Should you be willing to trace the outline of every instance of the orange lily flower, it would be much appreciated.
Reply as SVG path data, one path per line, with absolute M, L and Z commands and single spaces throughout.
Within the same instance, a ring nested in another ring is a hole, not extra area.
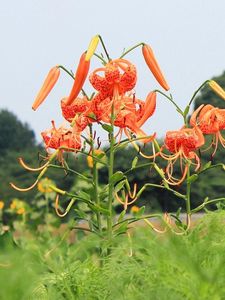
M 156 93 L 154 92 L 149 94 L 145 102 L 136 98 L 132 95 L 126 96 L 126 93 L 130 91 L 135 87 L 137 79 L 137 74 L 135 66 L 125 59 L 116 59 L 111 61 L 103 68 L 99 68 L 92 72 L 89 78 L 91 84 L 99 93 L 92 99 L 90 111 L 95 115 L 96 121 L 102 121 L 107 123 L 111 123 L 111 118 L 112 104 L 114 111 L 115 118 L 114 121 L 114 125 L 120 128 L 118 135 L 122 136 L 123 130 L 130 139 L 131 136 L 127 130 L 128 129 L 137 135 L 137 137 L 145 137 L 147 136 L 140 128 L 150 116 L 154 113 L 156 104 Z M 141 139 L 145 143 L 152 140 L 153 136 Z M 103 72 L 104 76 L 100 76 L 97 72 Z
M 135 87 L 137 78 L 136 70 L 135 66 L 128 61 L 124 59 L 116 59 L 111 61 L 103 68 L 99 68 L 90 74 L 89 80 L 92 85 L 104 98 L 108 97 L 112 97 L 115 86 L 118 88 L 119 94 L 123 94 L 126 92 L 130 91 Z M 97 75 L 98 72 L 103 72 L 104 76 Z
M 73 86 L 69 96 L 66 101 L 66 105 L 70 105 L 78 95 L 82 88 L 88 74 L 90 65 L 90 60 L 86 60 L 86 52 L 84 52 L 81 57 L 79 63 L 76 73 Z
M 153 51 L 149 45 L 145 44 L 144 44 L 142 48 L 142 51 L 145 61 L 155 78 L 162 87 L 167 91 L 170 89 L 161 70 L 155 57 Z
M 197 171 L 200 166 L 200 160 L 198 156 L 195 152 L 198 149 L 205 143 L 204 137 L 201 131 L 198 127 L 193 128 L 183 128 L 177 131 L 167 131 L 165 141 L 165 146 L 173 155 L 167 155 L 161 152 L 160 154 L 164 159 L 168 160 L 168 164 L 166 168 L 166 173 L 169 178 L 165 180 L 171 185 L 178 185 L 182 183 L 185 178 L 187 174 L 188 167 L 188 163 L 193 163 L 192 160 L 195 160 L 195 164 L 196 166 L 195 170 Z M 182 173 L 182 177 L 179 179 L 173 177 L 173 167 L 179 158 L 180 162 L 180 165 Z M 185 166 L 183 171 L 183 159 L 185 162 Z
M 68 122 L 72 123 L 72 126 L 76 125 L 77 130 L 79 131 L 83 131 L 86 127 L 87 125 L 91 123 L 91 121 L 88 115 L 90 113 L 91 101 L 88 101 L 87 97 L 82 97 L 84 98 L 77 98 L 69 105 L 66 104 L 67 98 L 62 99 L 61 102 L 61 107 L 63 116 Z
M 122 101 L 115 105 L 115 113 L 116 117 L 113 125 L 120 127 L 120 131 L 124 130 L 125 134 L 130 138 L 130 134 L 128 133 L 127 129 L 136 134 L 137 138 L 144 137 L 140 141 L 144 143 L 150 142 L 154 139 L 155 135 L 148 137 L 140 127 L 144 124 L 147 119 L 154 113 L 156 105 L 156 93 L 150 93 L 147 98 L 145 102 L 141 100 L 137 99 L 133 97 L 122 97 Z
M 146 143 L 153 140 L 153 136 L 148 137 L 140 128 L 150 116 L 154 113 L 156 105 L 156 93 L 154 92 L 149 94 L 145 102 L 132 96 L 118 96 L 111 100 L 109 97 L 105 99 L 101 100 L 101 94 L 97 94 L 92 101 L 92 111 L 95 115 L 97 119 L 107 123 L 111 123 L 111 115 L 112 103 L 114 106 L 114 115 L 115 113 L 114 125 L 120 128 L 118 135 L 122 135 L 123 131 L 130 139 L 131 136 L 127 129 L 134 133 L 139 137 L 143 137 L 142 142 Z
M 32 109 L 35 110 L 39 107 L 46 98 L 56 83 L 59 77 L 60 73 L 60 69 L 58 66 L 54 66 L 49 72 L 38 94 L 32 106 Z
M 220 131 L 225 129 L 225 109 L 221 109 L 208 104 L 209 105 L 202 105 L 198 108 L 196 110 L 192 115 L 190 120 L 190 124 L 193 126 L 198 126 L 203 133 L 204 134 L 210 134 L 214 135 L 213 141 L 210 147 L 214 145 L 215 145 L 215 148 L 213 152 L 212 156 L 214 155 L 218 147 L 218 144 L 219 140 L 221 144 L 225 149 L 225 139 L 220 132 Z
M 62 163 L 63 159 L 62 155 L 63 151 L 71 151 L 75 152 L 81 148 L 81 143 L 80 132 L 75 131 L 75 128 L 71 129 L 70 128 L 68 129 L 62 126 L 57 129 L 55 126 L 54 121 L 52 121 L 52 128 L 41 133 L 42 136 L 46 147 L 47 152 L 49 148 L 54 149 L 59 149 L 59 153 L 58 158 Z

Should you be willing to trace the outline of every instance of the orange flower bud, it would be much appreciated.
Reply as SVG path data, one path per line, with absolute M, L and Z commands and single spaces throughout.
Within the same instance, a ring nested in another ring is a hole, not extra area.
M 219 96 L 223 99 L 225 100 L 225 90 L 217 83 L 213 80 L 210 80 L 208 84 L 209 84 L 210 88 Z
M 77 69 L 73 86 L 69 96 L 66 101 L 65 103 L 66 105 L 70 105 L 78 95 L 82 88 L 88 74 L 89 69 L 90 65 L 90 60 L 86 60 L 86 53 L 83 53 L 80 59 L 80 61 Z
M 146 44 L 144 44 L 143 48 L 142 46 L 142 51 L 145 61 L 155 78 L 162 87 L 167 91 L 170 89 L 164 77 L 157 62 L 153 52 L 150 46 Z
M 54 66 L 49 72 L 38 94 L 32 106 L 32 109 L 35 110 L 39 107 L 48 95 L 56 83 L 59 77 L 60 73 L 60 69 L 58 66 Z

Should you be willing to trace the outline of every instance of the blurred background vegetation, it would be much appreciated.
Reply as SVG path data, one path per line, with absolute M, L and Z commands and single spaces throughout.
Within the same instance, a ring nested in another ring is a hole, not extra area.
M 5 206 L 9 205 L 15 197 L 24 200 L 30 205 L 37 195 L 37 188 L 22 194 L 10 188 L 9 183 L 12 181 L 20 187 L 26 187 L 31 185 L 35 180 L 36 174 L 28 172 L 21 167 L 17 162 L 17 157 L 23 157 L 25 162 L 29 165 L 34 167 L 38 166 L 45 155 L 46 155 L 42 145 L 37 143 L 34 132 L 30 128 L 28 124 L 24 124 L 12 113 L 4 109 L 0 110 L 0 200 L 4 201 Z M 193 207 L 198 205 L 206 196 L 214 198 L 224 196 L 225 192 L 225 173 L 220 168 L 215 168 L 199 177 L 193 185 L 192 194 L 192 203 Z M 145 191 L 142 195 L 137 205 L 145 205 L 148 211 L 152 210 L 175 211 L 184 204 L 168 191 L 152 188 Z M 55 181 L 60 188 L 70 190 L 81 185 L 77 178 L 66 174 L 62 171 L 48 170 L 47 177 Z M 142 187 L 146 182 L 159 183 L 160 179 L 153 169 L 147 167 L 144 169 L 139 169 L 131 173 L 129 178 L 132 184 L 137 183 L 138 188 Z M 115 169 L 124 171 L 131 167 L 132 161 L 137 153 L 132 147 L 128 147 L 116 152 Z M 208 103 L 221 108 L 225 108 L 225 102 L 218 97 L 206 86 L 196 99 L 194 105 L 195 110 L 199 105 Z M 81 156 L 69 157 L 71 167 L 82 172 L 87 172 L 88 166 L 85 158 Z M 224 162 L 224 149 L 220 147 L 213 159 L 212 163 Z M 107 179 L 107 172 L 104 168 L 99 170 L 100 174 L 99 177 L 101 183 L 105 183 Z M 214 78 L 224 89 L 225 87 L 225 71 L 222 75 Z M 208 151 L 201 154 L 203 165 L 211 159 L 211 153 Z M 156 158 L 162 168 L 166 164 L 161 159 Z M 138 163 L 143 163 L 147 160 L 140 157 Z M 152 151 L 145 147 L 144 152 L 149 153 Z M 185 187 L 177 187 L 180 193 Z

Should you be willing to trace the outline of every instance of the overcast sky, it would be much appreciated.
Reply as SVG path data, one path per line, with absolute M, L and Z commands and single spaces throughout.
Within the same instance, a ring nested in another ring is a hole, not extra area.
M 20 120 L 28 122 L 40 141 L 40 132 L 50 127 L 50 122 L 53 118 L 59 126 L 63 120 L 60 114 L 60 99 L 68 94 L 72 83 L 66 74 L 62 74 L 58 83 L 54 90 L 41 107 L 34 113 L 31 108 L 34 99 L 49 69 L 54 65 L 62 64 L 69 68 L 74 70 L 81 54 L 87 47 L 92 36 L 98 33 L 102 35 L 112 58 L 117 58 L 121 53 L 123 49 L 143 41 L 151 45 L 171 88 L 171 92 L 179 105 L 184 107 L 193 93 L 202 82 L 216 75 L 220 75 L 225 69 L 225 1 L 221 0 L 182 0 L 158 1 L 146 0 L 81 1 L 69 0 L 0 0 L 0 37 L 1 41 L 0 52 L 0 108 L 6 108 L 15 113 Z M 143 128 L 149 134 L 156 130 L 159 136 L 163 135 L 166 130 L 177 129 L 182 125 L 182 121 L 172 106 L 163 99 L 158 97 L 156 113 Z M 137 65 L 139 77 L 139 82 L 136 89 L 137 97 L 144 99 L 150 90 L 159 87 L 145 65 L 141 53 L 141 49 L 137 49 L 133 54 L 126 57 Z M 94 60 L 92 67 L 97 66 Z

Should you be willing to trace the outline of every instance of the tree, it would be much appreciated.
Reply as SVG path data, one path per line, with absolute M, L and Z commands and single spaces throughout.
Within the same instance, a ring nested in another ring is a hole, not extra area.
M 36 189 L 23 193 L 14 190 L 10 187 L 9 182 L 13 182 L 20 187 L 29 187 L 36 180 L 37 174 L 36 172 L 32 173 L 22 168 L 17 161 L 17 157 L 22 157 L 27 164 L 34 167 L 38 167 L 40 160 L 37 154 L 41 152 L 45 155 L 43 147 L 36 142 L 34 132 L 28 125 L 23 123 L 12 113 L 7 110 L 0 110 L 0 199 L 6 202 L 10 202 L 14 197 L 29 201 L 34 197 L 37 192 Z M 64 171 L 55 172 L 52 168 L 45 174 L 53 179 L 62 188 L 69 189 L 71 186 L 74 180 L 72 176 L 66 176 Z
M 5 155 L 6 151 L 14 150 L 15 151 L 20 151 L 27 148 L 31 148 L 35 146 L 36 144 L 34 131 L 30 129 L 27 123 L 24 124 L 20 121 L 18 119 L 15 115 L 7 110 L 0 110 L 0 153 L 1 155 Z

